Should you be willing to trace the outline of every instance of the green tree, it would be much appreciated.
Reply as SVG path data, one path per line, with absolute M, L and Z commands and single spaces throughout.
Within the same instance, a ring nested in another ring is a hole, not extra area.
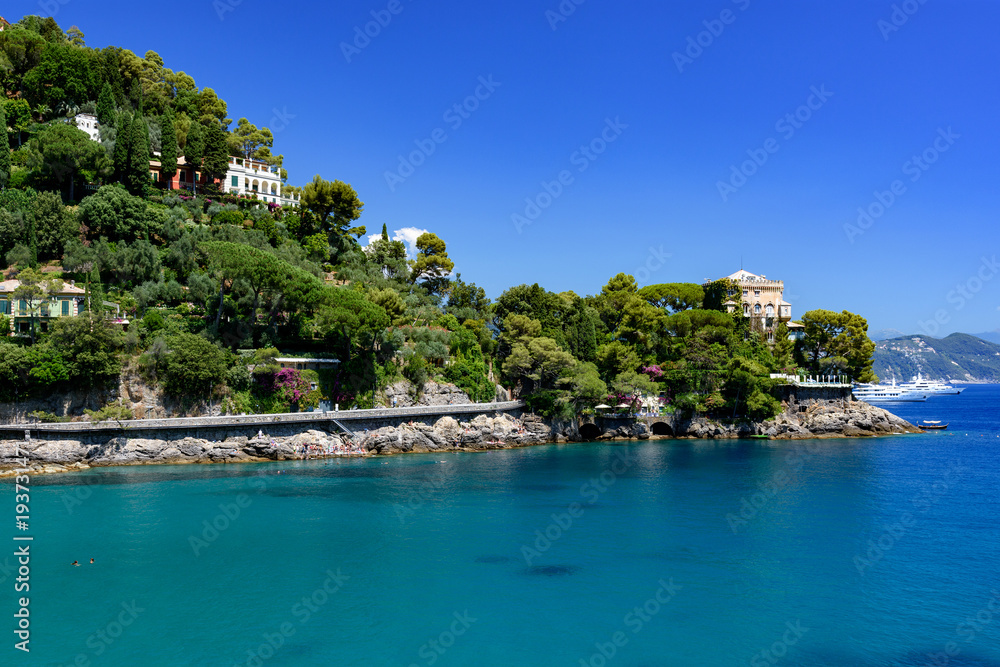
M 6 126 L 11 131 L 17 134 L 17 145 L 21 147 L 23 134 L 27 131 L 34 121 L 32 117 L 29 103 L 23 99 L 8 100 L 3 104 L 6 117 Z M 1 31 L 0 36 L 5 34 L 9 31 Z
M 179 150 L 174 125 L 174 115 L 172 110 L 168 107 L 164 112 L 160 119 L 161 133 L 161 154 L 160 158 L 162 178 L 166 184 L 174 177 L 177 171 Z
M 92 69 L 87 50 L 68 44 L 49 43 L 43 52 L 38 65 L 31 69 L 24 77 L 22 87 L 28 101 L 37 107 L 44 105 L 50 108 L 56 108 L 61 104 L 68 102 L 79 105 L 98 97 L 100 81 Z
M 663 284 L 649 285 L 638 290 L 638 295 L 656 308 L 668 308 L 674 312 L 690 309 L 698 309 L 702 307 L 705 296 L 705 290 L 701 285 L 690 283 L 669 283 Z
M 345 241 L 349 239 L 353 240 L 365 234 L 365 226 L 349 227 L 352 223 L 360 217 L 364 206 L 351 186 L 338 180 L 332 182 L 323 180 L 318 174 L 313 180 L 305 186 L 301 198 L 301 207 L 316 217 L 316 230 L 328 234 L 330 245 L 339 250 L 343 250 Z
M 9 140 L 6 131 L 7 123 L 4 105 L 0 104 L 0 129 L 4 130 L 2 142 L 0 140 L 0 189 L 4 189 L 10 177 L 11 171 L 11 154 Z
M 120 374 L 122 366 L 121 353 L 123 347 L 124 335 L 121 329 L 108 320 L 94 316 L 93 313 L 83 313 L 76 317 L 68 318 L 60 318 L 53 322 L 49 340 L 54 347 L 62 352 L 69 370 L 69 375 L 75 386 L 87 388 L 103 386 L 115 382 Z
M 261 148 L 273 148 L 273 135 L 267 127 L 258 128 L 245 118 L 240 118 L 236 128 L 228 135 L 228 146 L 230 154 L 241 156 L 247 160 L 255 158 L 263 159 L 260 154 Z
M 158 369 L 158 375 L 161 379 L 164 389 L 171 395 L 183 397 L 206 396 L 210 395 L 215 387 L 224 381 L 227 369 L 226 354 L 222 349 L 203 337 L 188 333 L 179 333 L 165 339 L 167 350 Z
M 197 174 L 201 170 L 204 157 L 204 137 L 202 127 L 199 122 L 193 122 L 190 126 L 186 138 L 186 143 L 184 149 L 184 153 L 186 164 L 192 168 L 191 178 L 193 186 L 195 192 L 197 192 Z
M 120 186 L 108 185 L 101 187 L 96 193 L 84 199 L 80 205 L 78 214 L 80 222 L 87 231 L 87 235 L 91 238 L 105 237 L 112 241 L 129 241 L 146 236 L 154 226 L 155 216 L 142 199 L 133 196 Z
M 126 181 L 129 168 L 129 157 L 131 153 L 132 122 L 132 115 L 124 111 L 117 117 L 117 128 L 113 158 L 114 179 L 118 182 L 124 184 Z
M 102 87 L 100 95 L 97 102 L 96 113 L 98 121 L 101 125 L 111 126 L 116 124 L 116 107 L 114 95 L 112 88 L 109 82 L 105 81 Z
M 35 221 L 38 251 L 40 258 L 52 259 L 61 257 L 66 245 L 78 235 L 79 227 L 74 215 L 64 207 L 60 196 L 53 192 L 44 192 L 39 194 L 36 203 Z
M 149 158 L 150 154 L 149 145 L 148 128 L 141 115 L 137 114 L 132 123 L 130 134 L 130 153 L 128 161 L 128 166 L 125 184 L 130 194 L 134 196 L 144 196 L 150 183 L 150 175 Z
M 103 148 L 98 143 L 91 141 L 86 133 L 68 124 L 58 123 L 41 130 L 30 142 L 29 166 L 37 171 L 41 181 L 56 184 L 63 188 L 68 184 L 68 197 L 71 202 L 75 200 L 75 182 L 82 169 L 95 174 L 109 172 L 111 165 Z
M 229 159 L 229 150 L 227 145 L 225 132 L 219 122 L 210 122 L 205 136 L 204 157 L 204 164 L 203 168 L 210 180 L 222 180 L 228 171 Z
M 797 349 L 812 373 L 831 373 L 844 372 L 857 382 L 878 381 L 872 369 L 875 345 L 867 336 L 868 325 L 865 318 L 845 310 L 840 313 L 821 309 L 806 312 L 800 320 L 804 326 L 804 338 L 798 342 Z
M 0 32 L 0 51 L 3 55 L 4 66 L 0 71 L 0 80 L 7 91 L 19 91 L 23 89 L 23 77 L 38 64 L 47 45 L 45 39 L 36 32 L 26 29 L 19 25 L 13 25 Z
M 425 232 L 416 239 L 417 257 L 411 267 L 410 281 L 415 284 L 419 279 L 428 284 L 435 291 L 435 283 L 446 277 L 454 269 L 454 263 L 448 256 L 445 242 L 433 233 Z

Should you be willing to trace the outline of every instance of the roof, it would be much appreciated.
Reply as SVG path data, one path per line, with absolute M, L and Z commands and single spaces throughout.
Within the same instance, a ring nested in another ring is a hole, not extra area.
M 341 360 L 337 359 L 307 358 L 306 357 L 276 357 L 275 361 L 279 363 L 294 363 L 339 364 Z
M 804 329 L 805 327 L 804 325 L 799 323 L 793 322 L 787 322 L 785 326 L 789 329 Z
M 761 280 L 762 277 L 744 270 L 740 269 L 739 271 L 728 276 L 728 278 L 734 280 L 738 281 L 747 280 Z
M 59 295 L 85 295 L 86 291 L 68 282 L 64 282 L 63 287 L 56 293 Z M 8 280 L 0 282 L 0 293 L 11 293 L 21 285 L 20 281 L 16 280 Z

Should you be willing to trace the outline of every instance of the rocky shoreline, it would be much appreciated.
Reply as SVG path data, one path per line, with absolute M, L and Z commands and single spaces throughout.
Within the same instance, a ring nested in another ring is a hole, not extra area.
M 724 424 L 701 417 L 693 419 L 653 418 L 654 426 L 670 430 L 669 435 L 655 435 L 647 422 L 607 423 L 603 429 L 587 422 L 551 422 L 534 415 L 489 417 L 481 415 L 464 422 L 445 416 L 433 424 L 411 421 L 352 436 L 312 429 L 282 438 L 265 435 L 231 437 L 220 442 L 188 437 L 173 439 L 147 439 L 119 436 L 94 445 L 75 440 L 0 441 L 0 476 L 12 474 L 20 465 L 17 454 L 27 457 L 30 474 L 49 474 L 102 466 L 169 464 L 235 463 L 454 451 L 471 452 L 586 440 L 622 440 L 667 437 L 697 439 L 730 439 L 754 436 L 781 439 L 864 437 L 921 432 L 918 428 L 880 408 L 853 399 L 845 402 L 813 401 L 806 405 L 791 405 L 775 419 L 757 423 Z

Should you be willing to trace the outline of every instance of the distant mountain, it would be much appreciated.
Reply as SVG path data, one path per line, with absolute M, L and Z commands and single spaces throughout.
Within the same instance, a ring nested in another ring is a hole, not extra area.
M 942 339 L 919 335 L 907 336 L 876 342 L 873 369 L 880 379 L 888 382 L 894 375 L 899 382 L 909 380 L 919 372 L 926 378 L 951 380 L 958 382 L 987 382 L 1000 383 L 1000 345 L 969 334 L 954 333 Z
M 987 341 L 995 343 L 1000 344 L 1000 329 L 997 330 L 983 333 L 973 334 L 977 337 Z
M 876 342 L 891 339 L 898 338 L 907 336 L 904 332 L 894 329 L 883 329 L 868 333 L 868 335 L 871 340 Z

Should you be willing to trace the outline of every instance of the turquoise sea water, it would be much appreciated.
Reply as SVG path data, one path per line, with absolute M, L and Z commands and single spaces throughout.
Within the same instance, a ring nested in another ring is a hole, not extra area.
M 595 665 L 1000 665 L 1000 387 L 971 386 L 964 394 L 896 408 L 903 417 L 950 420 L 949 431 L 913 436 L 802 442 L 684 441 L 557 445 L 477 454 L 412 455 L 385 459 L 245 465 L 110 468 L 32 479 L 31 654 L 14 650 L 13 541 L 0 558 L 0 599 L 8 628 L 0 654 L 1 665 Z M 3 481 L 9 523 L 14 521 L 12 483 Z

